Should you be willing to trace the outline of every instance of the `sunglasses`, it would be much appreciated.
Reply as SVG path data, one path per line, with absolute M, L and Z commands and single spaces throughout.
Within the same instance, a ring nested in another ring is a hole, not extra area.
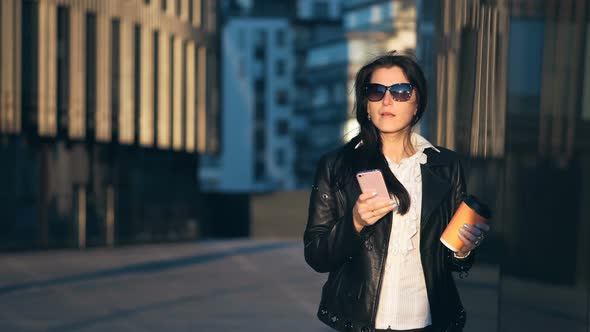
M 386 91 L 390 92 L 394 100 L 404 102 L 410 100 L 413 90 L 413 86 L 409 83 L 400 83 L 394 84 L 390 86 L 385 86 L 380 84 L 374 83 L 368 83 L 365 88 L 366 92 L 366 96 L 368 100 L 374 102 L 382 100 L 384 98 Z

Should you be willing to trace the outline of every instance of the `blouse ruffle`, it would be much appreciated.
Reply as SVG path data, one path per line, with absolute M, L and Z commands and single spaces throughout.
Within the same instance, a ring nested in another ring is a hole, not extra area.
M 397 255 L 401 254 L 405 256 L 417 247 L 417 243 L 413 240 L 418 233 L 420 222 L 420 213 L 419 208 L 421 204 L 415 204 L 415 202 L 421 202 L 421 169 L 420 165 L 427 163 L 427 156 L 424 152 L 424 147 L 413 155 L 403 159 L 398 163 L 388 160 L 389 166 L 396 177 L 404 186 L 409 193 L 411 201 L 410 208 L 406 215 L 402 216 L 395 212 L 393 222 L 393 229 L 394 241 L 390 242 L 392 254 Z

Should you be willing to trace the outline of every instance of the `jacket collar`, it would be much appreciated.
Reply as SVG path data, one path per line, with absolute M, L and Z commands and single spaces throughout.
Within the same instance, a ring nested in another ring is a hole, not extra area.
M 434 148 L 432 149 L 428 149 L 424 150 L 424 154 L 428 155 L 427 156 L 427 162 L 425 165 L 429 167 L 442 166 L 449 166 L 451 165 L 453 161 L 450 157 L 452 157 L 447 153 L 446 152 L 448 151 L 440 152 L 440 150 L 433 147 Z M 435 148 L 438 152 L 434 151 Z

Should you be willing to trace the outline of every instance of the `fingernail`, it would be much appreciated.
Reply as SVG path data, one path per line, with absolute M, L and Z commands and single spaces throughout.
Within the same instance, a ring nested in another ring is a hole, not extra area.
M 378 193 L 377 192 L 373 192 L 372 195 L 372 196 L 376 196 Z
M 467 231 L 463 228 L 460 228 L 459 230 L 460 232 L 464 232 Z
M 394 200 L 390 200 L 390 204 L 393 206 L 397 205 L 396 204 L 396 202 Z
M 463 226 L 464 229 L 465 227 L 465 229 L 469 227 L 469 225 L 465 223 Z

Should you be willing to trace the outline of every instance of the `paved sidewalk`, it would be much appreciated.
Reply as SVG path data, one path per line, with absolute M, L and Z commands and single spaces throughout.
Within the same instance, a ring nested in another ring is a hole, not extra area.
M 325 276 L 315 273 L 305 265 L 302 255 L 302 245 L 297 241 L 256 241 L 239 240 L 183 244 L 151 245 L 110 249 L 72 250 L 9 254 L 0 255 L 0 331 L 247 331 L 328 331 L 314 317 L 320 288 Z
M 235 331 L 327 332 L 331 331 L 314 318 L 321 288 L 326 276 L 313 271 L 304 263 L 302 244 L 298 241 L 229 240 L 192 243 L 136 246 L 111 249 L 67 250 L 43 252 L 0 254 L 0 331 L 49 331 L 53 332 L 76 331 Z M 483 266 L 474 269 L 470 278 L 460 282 L 460 292 L 469 311 L 468 331 L 497 331 L 497 274 L 494 269 Z

